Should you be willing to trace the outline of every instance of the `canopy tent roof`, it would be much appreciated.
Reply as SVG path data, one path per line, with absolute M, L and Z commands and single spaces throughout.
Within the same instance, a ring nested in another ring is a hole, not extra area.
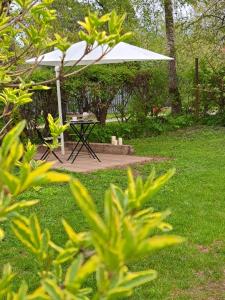
M 101 58 L 101 60 L 96 62 L 98 64 L 123 63 L 123 62 L 136 61 L 162 60 L 172 60 L 173 58 L 168 57 L 145 49 L 122 42 L 121 42 Z M 74 66 L 78 61 L 77 65 L 87 65 L 92 64 L 101 57 L 107 48 L 107 45 L 104 45 L 95 47 L 87 54 L 80 60 L 80 58 L 84 55 L 87 43 L 85 41 L 81 41 L 74 44 L 69 47 L 66 53 L 64 60 L 64 66 Z M 50 66 L 60 66 L 63 54 L 60 50 L 55 50 L 53 51 L 42 55 L 37 58 L 32 58 L 27 60 L 26 63 L 31 64 L 36 64 Z

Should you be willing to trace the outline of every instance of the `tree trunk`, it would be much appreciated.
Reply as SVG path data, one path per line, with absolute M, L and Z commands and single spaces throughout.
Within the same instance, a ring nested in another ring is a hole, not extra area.
M 66 118 L 67 112 L 67 97 L 65 89 L 62 83 L 61 88 L 61 100 L 62 110 L 62 114 L 63 124 L 65 124 L 67 120 Z
M 169 53 L 169 56 L 174 58 L 174 60 L 169 61 L 169 95 L 172 108 L 172 112 L 173 114 L 177 114 L 181 113 L 182 107 L 180 95 L 178 87 L 177 73 L 176 68 L 176 59 L 175 38 L 174 24 L 173 15 L 173 9 L 172 0 L 164 0 L 165 20 L 166 31 L 167 41 L 167 45 Z
M 94 111 L 94 113 L 97 119 L 100 123 L 100 124 L 105 125 L 106 121 L 107 114 L 108 108 L 109 107 L 104 106 L 98 109 L 99 110 Z
M 199 80 L 199 59 L 197 58 L 195 58 L 195 105 L 194 103 L 195 109 L 195 114 L 196 118 L 199 118 L 200 108 L 200 97 Z

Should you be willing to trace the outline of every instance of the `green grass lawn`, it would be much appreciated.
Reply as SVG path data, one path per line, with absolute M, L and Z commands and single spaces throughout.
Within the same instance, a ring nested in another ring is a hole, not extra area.
M 156 169 L 159 175 L 175 165 L 177 172 L 172 179 L 149 204 L 160 210 L 169 208 L 173 211 L 169 221 L 174 227 L 174 233 L 187 237 L 187 242 L 181 246 L 165 249 L 145 259 L 132 267 L 139 270 L 147 268 L 153 268 L 159 271 L 158 279 L 148 285 L 144 286 L 136 291 L 132 299 L 177 300 L 197 299 L 202 300 L 210 299 L 219 300 L 225 299 L 225 242 L 224 238 L 225 232 L 225 129 L 199 128 L 192 128 L 187 130 L 170 133 L 156 137 L 129 141 L 135 148 L 138 155 L 156 155 L 170 158 L 170 160 L 155 164 Z M 58 243 L 64 242 L 66 238 L 60 222 L 62 217 L 66 218 L 77 230 L 82 230 L 88 226 L 74 202 L 67 185 L 50 185 L 37 192 L 31 191 L 26 193 L 25 198 L 40 198 L 40 204 L 31 210 L 38 214 L 43 227 L 49 227 L 53 240 Z M 36 278 L 34 274 L 35 262 L 33 258 L 12 235 L 9 228 L 6 228 L 7 238 L 1 245 L 0 252 L 0 265 L 9 261 L 18 273 L 18 282 L 24 276 L 31 286 L 35 286 Z M 103 193 L 111 182 L 126 187 L 126 170 L 107 170 L 89 174 L 75 174 L 89 189 L 95 199 L 100 212 L 103 204 Z M 153 164 L 135 166 L 135 174 L 142 174 L 145 178 L 149 173 Z

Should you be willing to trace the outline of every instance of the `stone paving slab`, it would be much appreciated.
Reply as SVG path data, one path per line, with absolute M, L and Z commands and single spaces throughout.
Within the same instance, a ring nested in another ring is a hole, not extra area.
M 98 153 L 98 156 L 101 161 L 101 163 L 91 157 L 86 153 L 81 153 L 72 165 L 70 161 L 66 161 L 71 151 L 67 151 L 64 157 L 58 151 L 57 153 L 63 162 L 63 164 L 57 161 L 54 166 L 54 168 L 73 172 L 77 172 L 86 173 L 93 172 L 104 169 L 124 168 L 130 165 L 137 164 L 141 164 L 151 162 L 162 161 L 167 158 L 155 157 L 148 157 L 129 155 L 108 154 Z M 47 161 L 55 161 L 54 156 L 50 155 Z M 41 156 L 40 152 L 37 159 Z

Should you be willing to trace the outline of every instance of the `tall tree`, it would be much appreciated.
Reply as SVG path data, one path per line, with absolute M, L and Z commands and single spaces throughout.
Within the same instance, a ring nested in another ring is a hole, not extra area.
M 174 24 L 173 11 L 173 7 L 172 0 L 164 0 L 165 21 L 166 31 L 167 41 L 167 45 L 169 53 L 170 56 L 174 58 L 174 60 L 169 61 L 169 92 L 172 109 L 172 113 L 174 114 L 178 114 L 182 111 L 182 106 L 181 99 L 179 91 L 178 84 L 176 65 L 176 57 L 175 36 Z

